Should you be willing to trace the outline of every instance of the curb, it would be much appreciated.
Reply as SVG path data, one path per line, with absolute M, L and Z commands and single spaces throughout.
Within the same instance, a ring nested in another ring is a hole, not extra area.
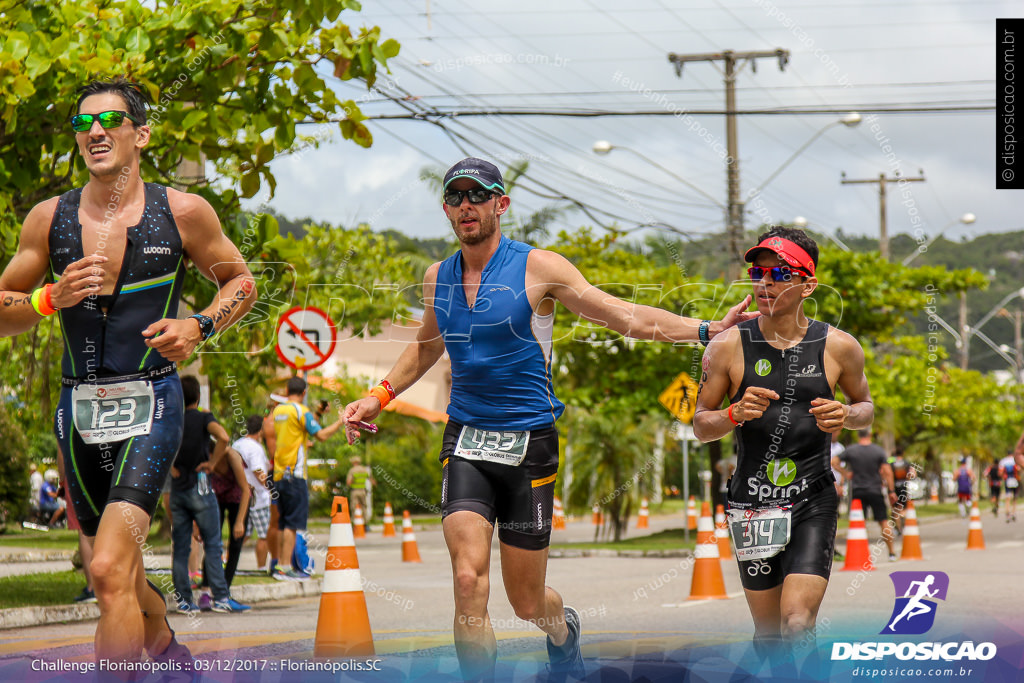
M 96 604 L 72 604 L 70 605 L 34 606 L 0 610 L 0 630 L 58 623 L 85 621 L 99 618 L 100 610 Z M 307 581 L 294 581 L 259 584 L 238 585 L 232 588 L 232 597 L 244 604 L 257 603 L 319 595 L 322 589 L 322 579 L 318 577 Z M 168 603 L 168 611 L 174 614 L 174 606 Z
M 693 558 L 693 551 L 688 549 L 648 550 L 644 551 L 638 550 L 586 549 L 550 549 L 548 558 L 588 558 L 592 557 L 601 558 L 615 557 L 630 558 L 640 558 L 644 557 L 659 558 Z
M 70 561 L 75 553 L 75 551 L 63 550 L 37 551 L 30 550 L 22 552 L 0 552 L 0 563 L 8 564 L 21 563 L 34 563 L 56 561 Z

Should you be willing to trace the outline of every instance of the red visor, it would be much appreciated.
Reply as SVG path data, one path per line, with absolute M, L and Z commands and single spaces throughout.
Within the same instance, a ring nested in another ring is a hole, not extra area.
M 808 253 L 801 247 L 792 241 L 779 237 L 772 236 L 766 239 L 746 252 L 745 257 L 746 262 L 753 262 L 761 250 L 767 250 L 777 254 L 789 266 L 803 270 L 812 276 L 815 274 L 815 265 Z

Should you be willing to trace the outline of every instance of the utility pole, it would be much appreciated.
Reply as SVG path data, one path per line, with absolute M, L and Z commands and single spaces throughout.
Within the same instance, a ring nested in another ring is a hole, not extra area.
M 890 259 L 886 212 L 886 200 L 887 184 L 897 182 L 921 182 L 925 181 L 923 170 L 919 170 L 921 176 L 917 178 L 907 178 L 900 176 L 898 172 L 891 178 L 887 177 L 885 173 L 881 173 L 877 179 L 869 179 L 847 180 L 843 171 L 841 184 L 845 185 L 852 184 L 879 184 L 879 200 L 880 242 L 880 252 L 883 259 L 887 261 Z
M 959 329 L 961 337 L 960 360 L 960 366 L 961 370 L 968 370 L 969 358 L 970 328 L 967 322 L 968 312 L 967 298 L 966 291 L 961 291 L 959 295 Z
M 739 52 L 728 50 L 722 52 L 684 55 L 670 53 L 667 58 L 674 65 L 677 76 L 681 77 L 684 64 L 688 62 L 704 61 L 713 62 L 722 61 L 725 89 L 726 131 L 727 143 L 727 185 L 728 189 L 727 216 L 727 236 L 729 259 L 727 277 L 732 280 L 740 279 L 744 265 L 742 248 L 744 244 L 743 211 L 744 205 L 740 198 L 740 179 L 738 141 L 736 123 L 736 102 L 735 91 L 736 77 L 746 63 L 750 63 L 752 71 L 756 73 L 756 59 L 761 58 L 777 58 L 780 71 L 784 70 L 789 60 L 790 51 L 779 48 L 775 50 Z M 741 62 L 737 70 L 737 62 Z

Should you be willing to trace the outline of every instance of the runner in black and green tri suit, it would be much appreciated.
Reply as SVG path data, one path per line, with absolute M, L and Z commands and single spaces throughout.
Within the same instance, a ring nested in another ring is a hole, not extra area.
M 874 416 L 864 369 L 864 353 L 852 336 L 805 316 L 802 303 L 816 289 L 817 244 L 801 230 L 776 227 L 761 236 L 758 245 L 746 253 L 755 301 L 762 316 L 739 324 L 715 338 L 705 353 L 694 424 L 695 435 L 705 443 L 733 433 L 739 445 L 737 468 L 729 485 L 729 514 L 743 586 L 755 626 L 754 644 L 762 654 L 780 641 L 813 640 L 816 618 L 829 578 L 838 513 L 838 500 L 830 465 L 830 433 L 869 426 Z M 848 403 L 836 401 L 833 392 L 838 384 Z

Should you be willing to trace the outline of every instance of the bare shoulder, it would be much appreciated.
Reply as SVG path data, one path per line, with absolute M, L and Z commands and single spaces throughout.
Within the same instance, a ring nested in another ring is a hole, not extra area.
M 841 358 L 851 354 L 855 357 L 859 357 L 863 360 L 863 350 L 858 340 L 850 334 L 830 325 L 826 341 L 826 348 L 830 354 L 834 354 Z
M 561 273 L 564 275 L 569 269 L 578 272 L 568 259 L 558 253 L 548 250 L 538 248 L 530 251 L 528 256 L 527 267 L 531 275 L 535 276 L 542 275 L 546 276 L 555 275 Z
M 424 277 L 424 285 L 434 285 L 436 284 L 441 262 L 434 262 L 426 271 Z
M 179 227 L 183 229 L 200 228 L 209 226 L 211 220 L 219 229 L 219 220 L 215 211 L 208 201 L 199 195 L 184 192 L 168 187 L 167 192 L 168 204 Z
M 704 357 L 708 360 L 709 363 L 714 363 L 720 367 L 727 365 L 733 360 L 737 351 L 740 347 L 740 329 L 735 325 L 716 335 L 709 343 L 704 353 Z
M 37 204 L 29 211 L 23 223 L 23 227 L 21 235 L 22 240 L 35 238 L 39 237 L 39 232 L 43 235 L 47 235 L 55 214 L 57 206 L 60 198 L 55 196 Z

